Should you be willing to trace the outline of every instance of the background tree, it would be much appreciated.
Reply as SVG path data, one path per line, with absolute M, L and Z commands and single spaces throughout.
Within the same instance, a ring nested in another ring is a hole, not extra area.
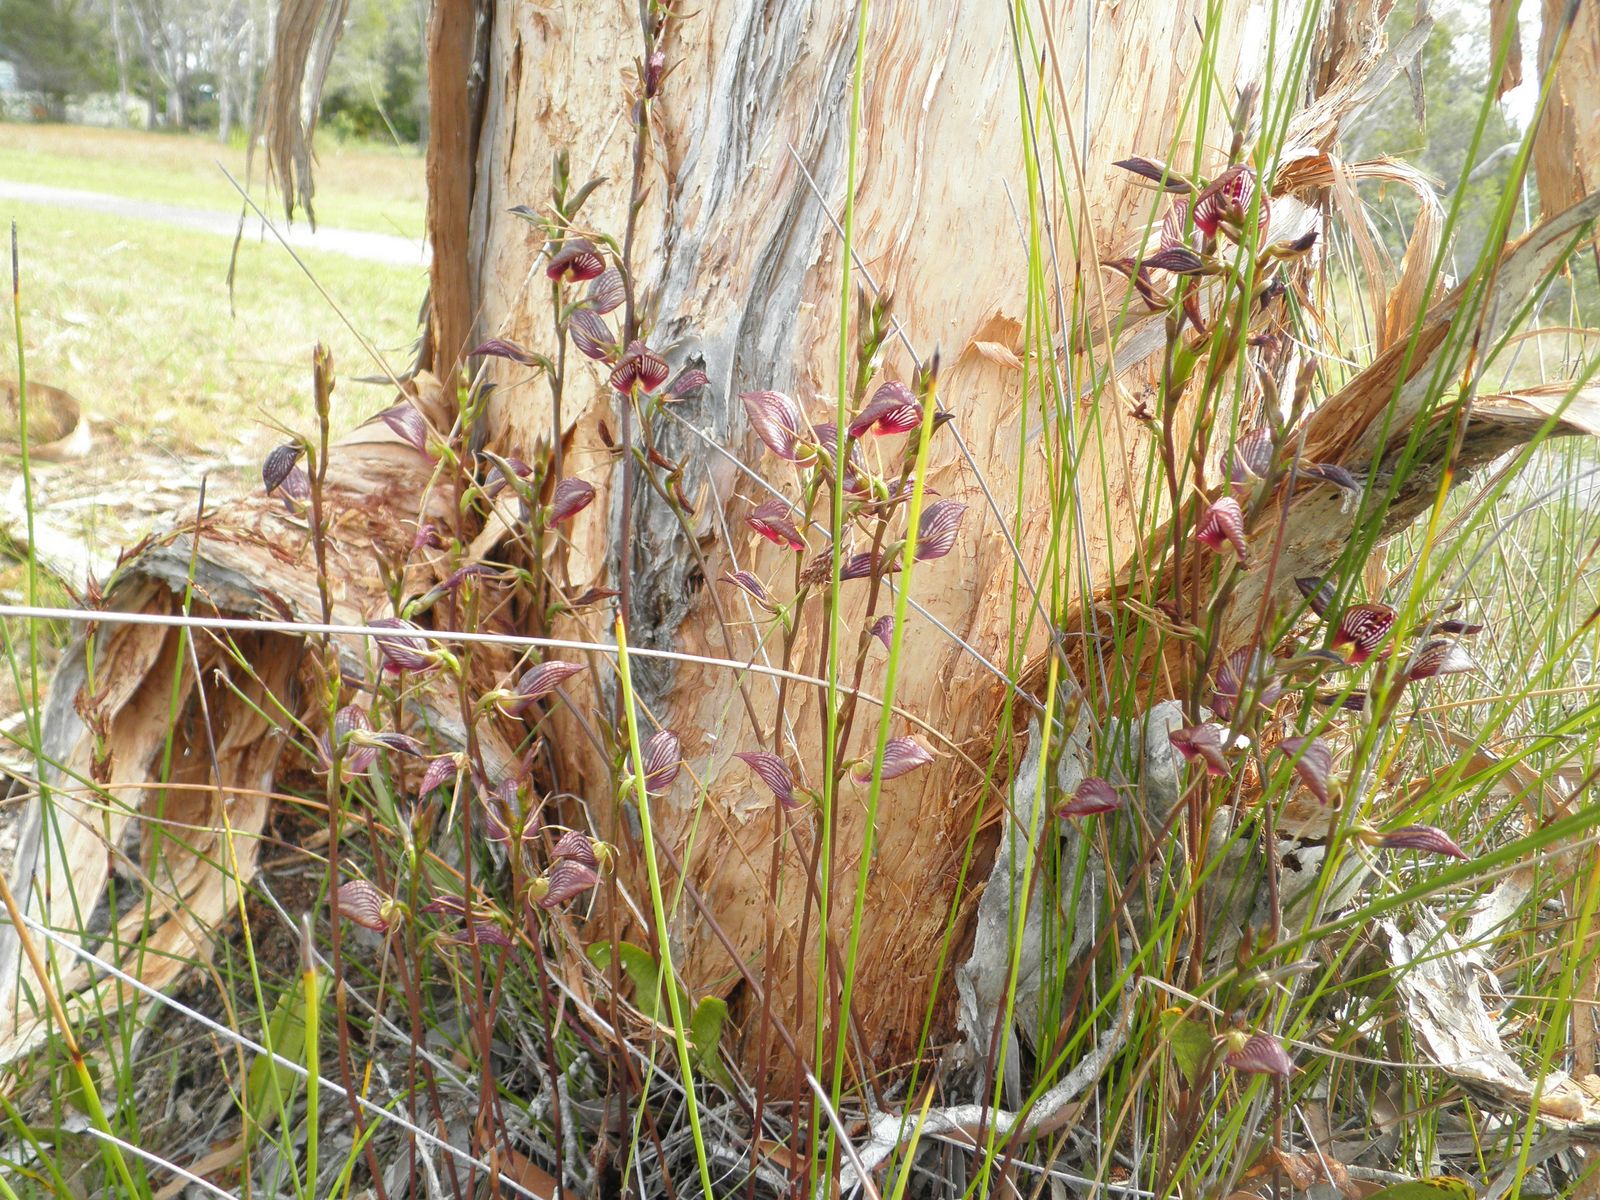
M 38 91 L 44 98 L 48 114 L 52 119 L 64 119 L 67 98 L 105 85 L 109 77 L 106 65 L 109 49 L 88 6 L 75 0 L 3 0 L 0 4 L 0 52 L 15 65 L 19 84 L 24 90 Z

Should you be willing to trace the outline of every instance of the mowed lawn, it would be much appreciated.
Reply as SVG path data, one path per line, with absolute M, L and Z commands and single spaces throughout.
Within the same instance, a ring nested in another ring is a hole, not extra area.
M 134 199 L 237 214 L 242 202 L 222 167 L 242 185 L 246 182 L 246 153 L 243 144 L 223 144 L 207 135 L 152 133 L 68 126 L 0 123 L 0 179 L 120 195 Z M 425 185 L 422 159 L 414 149 L 343 145 L 331 139 L 319 139 L 316 145 L 314 209 L 318 225 L 419 238 L 424 234 Z M 250 175 L 250 192 L 270 218 L 282 219 L 282 197 L 268 187 L 265 155 L 258 151 Z
M 7 201 L 0 214 L 18 223 L 24 342 L 30 378 L 62 387 L 75 395 L 100 431 L 126 447 L 239 459 L 281 440 L 271 422 L 310 431 L 310 352 L 319 339 L 331 348 L 342 383 L 336 393 L 337 424 L 347 429 L 389 402 L 393 388 L 355 383 L 348 378 L 386 373 L 346 324 L 353 325 L 395 372 L 410 361 L 426 279 L 424 266 L 396 267 L 325 252 L 300 252 L 313 282 L 278 243 L 247 240 L 241 247 L 232 297 L 226 280 L 232 239 L 162 223 Z M 222 149 L 204 139 L 39 126 L 0 128 L 0 178 L 116 192 L 130 197 L 237 211 L 226 182 L 208 185 L 203 157 Z M 317 194 L 326 201 L 328 226 L 341 212 L 353 227 L 417 234 L 422 226 L 421 160 L 385 152 L 323 154 Z M 0 475 L 16 469 L 0 447 Z M 6 353 L 3 373 L 15 375 L 14 354 Z

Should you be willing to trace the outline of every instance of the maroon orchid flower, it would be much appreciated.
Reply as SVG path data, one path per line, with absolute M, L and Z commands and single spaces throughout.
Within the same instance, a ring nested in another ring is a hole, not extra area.
M 770 613 L 776 613 L 779 607 L 772 599 L 767 589 L 753 572 L 745 570 L 738 570 L 721 575 L 721 581 L 728 583 L 740 589 L 756 604 Z
M 557 253 L 552 256 L 546 268 L 547 277 L 551 279 L 565 279 L 572 282 L 581 282 L 598 278 L 606 269 L 605 260 L 592 243 L 584 239 L 571 239 L 566 242 Z
M 1194 204 L 1194 224 L 1208 236 L 1215 236 L 1225 219 L 1236 227 L 1243 223 L 1257 190 L 1257 181 L 1254 171 L 1242 164 L 1236 164 L 1223 172 L 1196 196 Z M 1270 201 L 1263 191 L 1259 203 L 1258 236 L 1264 240 L 1270 217 Z
M 1253 652 L 1248 648 L 1240 648 L 1227 656 L 1218 668 L 1214 684 L 1212 706 L 1217 716 L 1223 720 L 1231 720 L 1241 697 L 1250 697 L 1256 707 L 1269 708 L 1281 698 L 1284 689 L 1274 670 L 1272 659 L 1258 649 Z
M 388 933 L 398 907 L 393 900 L 368 881 L 357 878 L 336 885 L 330 897 L 330 905 L 336 913 L 367 929 L 382 933 Z
M 1445 639 L 1438 639 L 1429 642 L 1416 653 L 1404 677 L 1410 681 L 1418 681 L 1444 675 L 1470 672 L 1476 669 L 1475 663 L 1465 649 L 1459 643 Z
M 635 387 L 646 393 L 653 392 L 668 380 L 670 369 L 665 360 L 642 341 L 635 338 L 610 375 L 610 383 L 613 389 L 624 394 L 630 393 Z
M 489 788 L 478 792 L 483 824 L 483 835 L 486 840 L 499 846 L 509 846 L 513 840 L 513 832 L 518 823 L 518 786 L 515 779 L 507 778 Z
M 332 732 L 332 745 L 345 747 L 342 769 L 349 775 L 361 775 L 371 768 L 376 759 L 378 746 L 370 744 L 361 744 L 359 736 L 371 733 L 372 728 L 366 712 L 357 706 L 349 705 L 340 708 L 335 714 Z
M 383 671 L 395 673 L 426 670 L 435 665 L 436 659 L 428 652 L 427 643 L 422 637 L 376 636 L 374 638 Z M 395 617 L 383 617 L 370 622 L 372 627 L 421 634 L 421 628 L 410 621 Z
M 1266 1034 L 1257 1033 L 1223 1057 L 1224 1065 L 1243 1074 L 1265 1075 L 1285 1079 L 1292 1077 L 1294 1070 L 1292 1060 L 1279 1040 Z
M 777 545 L 796 551 L 804 550 L 805 542 L 793 520 L 789 516 L 789 505 L 784 501 L 774 497 L 763 502 L 746 519 L 746 523 L 763 537 Z
M 553 490 L 551 502 L 544 523 L 547 529 L 572 518 L 591 504 L 596 494 L 595 488 L 588 482 L 578 478 L 566 478 L 557 483 Z
M 1213 503 L 1202 516 L 1195 532 L 1196 539 L 1214 551 L 1221 552 L 1225 542 L 1230 545 L 1242 566 L 1248 561 L 1248 546 L 1244 531 L 1244 516 L 1238 501 L 1230 496 L 1223 496 Z
M 936 560 L 947 555 L 954 546 L 967 505 L 958 501 L 947 499 L 938 501 L 924 511 L 919 522 L 915 551 L 915 560 L 919 562 Z
M 738 752 L 734 756 L 748 765 L 769 789 L 784 808 L 790 809 L 800 806 L 794 795 L 794 780 L 791 770 L 779 756 L 765 751 Z
M 1055 812 L 1058 817 L 1071 819 L 1103 814 L 1121 809 L 1123 802 L 1122 796 L 1115 787 L 1103 778 L 1090 776 L 1081 781 L 1072 797 L 1057 807 Z
M 682 765 L 681 743 L 672 731 L 661 730 L 647 740 L 640 752 L 646 792 L 651 795 L 660 795 L 669 788 L 679 773 Z
M 1408 825 L 1380 834 L 1377 843 L 1383 849 L 1407 849 L 1465 860 L 1470 858 L 1449 835 L 1437 827 L 1426 825 Z
M 1368 660 L 1376 649 L 1387 639 L 1397 620 L 1397 612 L 1387 605 L 1375 603 L 1362 603 L 1347 608 L 1342 615 L 1333 639 L 1332 648 L 1345 654 L 1350 663 L 1359 664 Z
M 1300 780 L 1319 802 L 1325 806 L 1331 804 L 1329 783 L 1333 762 L 1332 750 L 1319 739 L 1314 737 L 1290 737 L 1282 740 L 1278 745 L 1278 749 L 1293 759 L 1293 767 Z
M 892 780 L 933 761 L 933 755 L 912 737 L 904 736 L 890 739 L 886 744 L 881 775 L 883 781 Z M 856 766 L 852 776 L 860 783 L 869 783 L 873 775 L 873 763 L 865 761 Z
M 1317 704 L 1324 707 L 1336 705 L 1342 709 L 1358 713 L 1365 712 L 1367 701 L 1367 692 L 1363 690 L 1355 690 L 1347 694 L 1336 692 L 1319 692 L 1314 699 Z
M 787 395 L 774 391 L 755 391 L 741 394 L 740 398 L 745 408 L 748 419 L 758 436 L 773 454 L 789 462 L 801 462 L 804 457 L 799 450 L 800 440 L 806 424 L 798 405 Z
M 445 754 L 430 760 L 419 785 L 419 795 L 424 795 L 454 779 L 460 774 L 464 760 L 460 754 Z
M 897 381 L 888 381 L 879 386 L 866 407 L 850 422 L 847 430 L 849 437 L 856 439 L 871 433 L 880 436 L 908 433 L 921 426 L 921 409 L 909 387 Z
M 583 664 L 560 660 L 550 660 L 532 667 L 521 676 L 510 691 L 510 695 L 500 701 L 499 706 L 507 715 L 521 716 L 536 702 L 550 695 L 565 681 L 586 669 Z
M 1211 776 L 1223 776 L 1229 772 L 1229 763 L 1222 753 L 1223 733 L 1220 727 L 1214 724 L 1207 723 L 1197 726 L 1170 729 L 1168 736 L 1172 745 L 1186 761 L 1203 763 L 1206 770 Z

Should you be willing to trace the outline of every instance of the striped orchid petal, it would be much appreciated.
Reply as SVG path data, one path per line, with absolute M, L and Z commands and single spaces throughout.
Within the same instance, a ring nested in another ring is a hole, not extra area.
M 1248 560 L 1248 546 L 1244 532 L 1244 516 L 1238 501 L 1229 495 L 1220 498 L 1209 507 L 1202 516 L 1195 532 L 1196 539 L 1214 551 L 1221 552 L 1225 543 L 1231 545 L 1239 563 L 1243 566 Z
M 794 782 L 791 770 L 779 756 L 765 751 L 738 752 L 734 756 L 751 768 L 785 808 L 798 807 L 794 794 Z
M 919 522 L 915 553 L 915 560 L 919 562 L 935 560 L 946 556 L 954 546 L 967 506 L 961 502 L 947 499 L 938 501 L 924 511 Z
M 1406 849 L 1465 860 L 1470 858 L 1449 835 L 1437 827 L 1426 825 L 1408 825 L 1385 832 L 1380 837 L 1377 844 L 1384 849 Z
M 1223 1058 L 1224 1066 L 1244 1074 L 1266 1075 L 1284 1079 L 1290 1078 L 1294 1072 L 1293 1063 L 1281 1042 L 1270 1035 L 1257 1033 Z
M 767 589 L 757 576 L 745 569 L 725 573 L 720 580 L 739 588 L 756 604 L 769 612 L 777 612 L 778 606 L 773 601 Z
M 1187 245 L 1185 234 L 1185 227 L 1188 219 L 1189 203 L 1187 197 L 1174 201 L 1164 217 L 1158 235 L 1158 250 L 1166 250 Z
M 571 518 L 589 506 L 596 496 L 595 488 L 587 481 L 577 478 L 569 478 L 559 481 L 553 490 L 551 502 L 545 523 L 547 529 Z
M 1159 249 L 1155 254 L 1143 259 L 1140 265 L 1142 269 L 1157 269 L 1167 271 L 1177 275 L 1193 275 L 1211 273 L 1215 268 L 1203 257 L 1187 246 L 1183 245 L 1176 245 Z
M 660 794 L 666 791 L 679 774 L 682 764 L 681 746 L 678 737 L 670 731 L 662 730 L 651 736 L 641 749 L 641 759 L 644 771 L 646 791 L 652 795 Z
M 933 761 L 932 754 L 912 737 L 904 736 L 890 739 L 885 748 L 881 777 L 885 781 L 892 780 Z M 859 783 L 869 783 L 873 777 L 872 763 L 868 761 L 858 765 L 852 774 Z
M 1309 576 L 1295 578 L 1296 586 L 1304 598 L 1308 600 L 1314 613 L 1319 616 L 1325 616 L 1337 597 L 1333 582 L 1316 577 Z
M 680 372 L 665 389 L 665 394 L 675 399 L 685 398 L 704 388 L 708 387 L 710 383 L 709 377 L 705 371 L 697 368 L 689 368 Z
M 1457 642 L 1446 639 L 1438 639 L 1429 642 L 1416 653 L 1406 673 L 1406 680 L 1417 681 L 1442 675 L 1471 672 L 1476 669 L 1476 664 L 1464 648 Z
M 427 455 L 428 430 L 426 422 L 420 412 L 409 403 L 399 403 L 380 412 L 377 417 L 403 441 L 422 455 Z
M 377 746 L 369 744 L 359 744 L 357 739 L 362 735 L 371 733 L 372 728 L 366 712 L 357 706 L 351 705 L 342 707 L 336 712 L 333 725 L 333 741 L 336 746 L 345 746 L 343 768 L 348 774 L 357 775 L 364 774 L 376 762 Z
M 841 564 L 840 573 L 840 581 L 869 578 L 877 574 L 892 574 L 901 570 L 901 564 L 897 561 L 886 563 L 869 551 L 862 551 L 852 555 Z
M 586 309 L 579 309 L 570 316 L 568 323 L 568 332 L 575 348 L 591 360 L 607 362 L 614 360 L 619 354 L 618 341 L 605 321 L 596 312 Z
M 408 757 L 423 758 L 424 754 L 422 743 L 414 737 L 395 731 L 387 730 L 356 736 L 364 744 L 373 744 L 377 746 Z
M 750 422 L 757 435 L 773 454 L 788 462 L 800 462 L 803 457 L 798 448 L 801 436 L 806 424 L 797 404 L 784 393 L 773 391 L 758 391 L 741 394 L 740 398 Z
M 262 478 L 265 491 L 268 495 L 282 486 L 291 473 L 303 451 L 303 446 L 297 442 L 289 442 L 278 446 L 271 451 L 264 461 L 262 469 Z
M 1322 805 L 1331 804 L 1329 783 L 1333 762 L 1332 750 L 1323 742 L 1316 737 L 1293 737 L 1282 739 L 1277 748 L 1293 759 L 1293 767 L 1300 780 Z
M 539 906 L 546 909 L 554 909 L 562 906 L 595 886 L 600 881 L 596 868 L 573 857 L 559 859 L 553 862 L 543 878 L 544 893 L 535 900 Z
M 1056 816 L 1063 818 L 1079 818 L 1107 813 L 1121 808 L 1123 802 L 1120 794 L 1106 779 L 1092 776 L 1082 780 L 1071 798 L 1056 808 Z
M 558 839 L 550 854 L 551 860 L 571 859 L 592 867 L 598 866 L 598 859 L 595 853 L 593 838 L 576 830 L 569 830 Z
M 887 650 L 892 650 L 892 638 L 894 626 L 894 619 L 892 615 L 887 614 L 878 618 L 870 628 L 870 634 L 881 642 Z
M 1315 697 L 1315 702 L 1319 705 L 1325 707 L 1336 705 L 1344 710 L 1360 713 L 1366 711 L 1367 699 L 1367 691 L 1358 689 L 1347 694 L 1339 692 L 1319 692 Z
M 387 933 L 391 927 L 395 909 L 394 901 L 365 879 L 352 879 L 336 885 L 330 898 L 331 906 L 335 912 L 356 924 L 373 931 Z
M 483 919 L 468 919 L 463 932 L 454 939 L 467 944 L 476 944 L 480 946 L 494 946 L 511 949 L 516 943 L 498 921 Z
M 519 678 L 511 690 L 512 695 L 500 705 L 503 711 L 512 716 L 519 716 L 526 712 L 534 703 L 550 695 L 565 681 L 586 669 L 583 664 L 559 660 L 550 660 L 532 667 Z
M 468 352 L 468 357 L 490 357 L 506 359 L 524 366 L 532 366 L 540 363 L 540 356 L 531 353 L 516 343 L 503 338 L 492 338 L 480 344 Z
M 1193 185 L 1183 176 L 1161 162 L 1143 157 L 1136 156 L 1116 161 L 1111 165 L 1124 169 L 1169 191 L 1186 192 L 1193 190 Z
M 805 548 L 805 542 L 793 520 L 789 517 L 789 506 L 785 501 L 775 498 L 764 501 L 746 519 L 746 523 L 764 538 L 778 545 L 797 552 Z
M 1375 650 L 1388 638 L 1398 617 L 1396 611 L 1387 605 L 1375 603 L 1362 603 L 1347 608 L 1342 615 L 1331 645 L 1336 650 L 1345 653 L 1348 661 L 1356 665 L 1367 661 Z
M 373 640 L 377 648 L 382 669 L 389 672 L 422 671 L 435 665 L 435 659 L 428 653 L 426 641 L 420 637 L 415 638 L 394 636 L 387 637 L 375 635 Z M 383 617 L 369 622 L 372 627 L 408 632 L 421 633 L 420 627 L 409 621 L 396 617 Z
M 1222 752 L 1222 730 L 1216 725 L 1208 723 L 1199 726 L 1176 728 L 1169 731 L 1169 741 L 1186 761 L 1200 761 L 1211 776 L 1222 776 L 1228 773 L 1229 765 Z
M 449 781 L 454 780 L 460 773 L 463 763 L 462 756 L 455 754 L 447 754 L 436 757 L 430 761 L 419 784 L 419 795 L 425 795 Z
M 621 274 L 614 266 L 607 269 L 593 279 L 590 283 L 584 303 L 594 313 L 605 314 L 613 311 L 623 303 L 625 298 L 625 289 Z
M 1235 484 L 1245 483 L 1252 479 L 1264 477 L 1271 468 L 1274 450 L 1270 431 L 1261 427 L 1255 427 L 1241 434 L 1234 446 L 1231 482 Z

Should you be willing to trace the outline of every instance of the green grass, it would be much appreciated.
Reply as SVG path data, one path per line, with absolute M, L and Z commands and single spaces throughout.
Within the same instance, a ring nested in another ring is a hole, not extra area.
M 67 126 L 0 123 L 0 179 L 98 192 L 197 209 L 238 212 L 239 196 L 218 166 L 219 162 L 243 184 L 246 154 L 242 144 L 222 144 L 206 135 L 152 133 Z M 318 139 L 314 205 L 319 225 L 421 238 L 424 229 L 425 183 L 422 158 L 413 151 L 369 146 L 347 146 L 327 138 Z M 282 200 L 266 187 L 266 159 L 258 151 L 254 164 L 252 193 L 269 216 L 282 218 Z
M 311 349 L 319 339 L 331 348 L 340 378 L 383 373 L 278 243 L 241 245 L 232 313 L 226 280 L 230 240 L 153 223 L 19 204 L 10 209 L 19 225 L 25 327 L 32 379 L 65 388 L 75 396 L 94 422 L 132 449 L 251 456 L 280 438 L 266 426 L 267 418 L 300 428 L 310 419 Z M 410 360 L 417 310 L 427 281 L 422 268 L 400 268 L 310 251 L 301 257 L 350 320 L 398 371 Z M 335 428 L 348 428 L 388 403 L 389 389 L 344 382 L 336 395 Z

